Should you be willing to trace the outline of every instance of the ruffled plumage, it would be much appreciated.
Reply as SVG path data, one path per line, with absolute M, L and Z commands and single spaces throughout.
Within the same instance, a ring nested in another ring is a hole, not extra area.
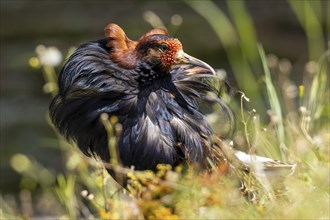
M 106 113 L 110 116 L 114 115 L 118 118 L 123 130 L 118 143 L 120 158 L 124 166 L 133 166 L 138 170 L 150 169 L 155 170 L 158 163 L 170 164 L 174 166 L 187 162 L 199 164 L 205 166 L 205 160 L 209 153 L 211 142 L 212 129 L 201 112 L 197 103 L 199 101 L 216 102 L 208 97 L 206 93 L 214 91 L 210 84 L 201 80 L 203 78 L 212 77 L 211 71 L 192 65 L 182 65 L 173 67 L 168 75 L 156 71 L 150 66 L 145 63 L 141 63 L 134 69 L 126 69 L 119 66 L 109 58 L 110 49 L 106 46 L 108 39 L 82 44 L 70 57 L 59 75 L 59 94 L 52 102 L 50 108 L 50 114 L 53 122 L 59 130 L 66 138 L 75 140 L 82 151 L 88 156 L 95 154 L 99 156 L 105 161 L 109 161 L 109 155 L 107 134 L 99 119 L 100 113 Z

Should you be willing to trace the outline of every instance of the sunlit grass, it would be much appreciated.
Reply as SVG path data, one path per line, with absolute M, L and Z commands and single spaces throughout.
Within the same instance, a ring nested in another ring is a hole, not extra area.
M 246 150 L 253 154 L 259 154 L 288 162 L 297 165 L 295 172 L 291 175 L 272 170 L 267 173 L 276 195 L 275 199 L 255 202 L 248 202 L 238 189 L 239 185 L 233 176 L 224 175 L 220 170 L 206 174 L 197 173 L 192 168 L 183 173 L 181 167 L 173 168 L 161 164 L 157 173 L 149 172 L 137 172 L 120 166 L 119 158 L 115 158 L 106 165 L 92 158 L 86 158 L 76 147 L 69 144 L 59 136 L 54 141 L 62 152 L 65 170 L 62 174 L 46 168 L 28 155 L 16 154 L 10 160 L 11 166 L 21 177 L 19 198 L 9 195 L 1 195 L 0 219 L 18 219 L 45 216 L 57 219 L 73 219 L 81 217 L 91 219 L 259 219 L 328 219 L 330 215 L 330 150 L 329 119 L 330 115 L 329 66 L 330 54 L 318 40 L 323 38 L 318 15 L 320 6 L 318 0 L 313 6 L 306 0 L 302 6 L 293 1 L 288 1 L 305 30 L 309 40 L 310 60 L 305 67 L 305 72 L 301 74 L 306 78 L 301 85 L 295 85 L 290 79 L 291 64 L 289 60 L 279 58 L 272 54 L 268 55 L 257 41 L 253 24 L 243 1 L 228 1 L 228 7 L 234 23 L 212 2 L 189 1 L 187 3 L 207 20 L 216 33 L 226 49 L 235 77 L 240 79 L 240 103 L 234 103 L 233 108 L 239 124 L 232 141 L 233 145 Z M 37 57 L 31 58 L 29 62 L 32 67 L 40 70 L 45 80 L 44 91 L 53 97 L 57 92 L 55 61 L 41 59 L 42 53 L 50 52 L 49 59 L 56 58 L 56 50 L 38 46 Z M 116 124 L 116 119 L 103 116 L 102 120 L 109 134 L 109 147 L 112 155 L 116 155 L 116 139 L 114 135 L 120 133 L 120 125 Z M 104 166 L 112 168 L 129 178 L 128 191 L 122 189 L 107 173 Z M 256 112 L 253 100 L 261 100 L 261 92 L 266 95 L 270 110 L 260 107 Z M 156 15 L 149 12 L 147 19 L 150 24 L 164 24 L 156 19 Z M 259 67 L 263 75 L 257 76 L 252 71 Z M 263 78 L 264 88 L 259 88 L 257 82 Z M 264 122 L 260 118 L 267 114 L 270 122 Z

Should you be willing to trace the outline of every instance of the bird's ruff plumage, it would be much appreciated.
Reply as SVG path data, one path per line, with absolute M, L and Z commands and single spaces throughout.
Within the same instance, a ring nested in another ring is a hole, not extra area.
M 138 170 L 156 170 L 156 165 L 160 163 L 169 164 L 173 166 L 192 163 L 197 164 L 202 168 L 210 167 L 211 163 L 232 167 L 241 178 L 245 179 L 250 170 L 247 164 L 240 160 L 234 152 L 221 144 L 221 140 L 213 135 L 213 131 L 200 110 L 199 102 L 218 104 L 228 116 L 229 123 L 233 123 L 233 117 L 229 108 L 218 97 L 209 97 L 208 93 L 218 92 L 209 84 L 209 79 L 215 79 L 214 70 L 204 62 L 199 62 L 200 66 L 191 64 L 183 64 L 172 66 L 173 60 L 165 61 L 178 54 L 178 47 L 182 48 L 175 38 L 167 37 L 167 32 L 160 29 L 155 29 L 145 34 L 137 41 L 130 40 L 119 26 L 114 24 L 109 24 L 105 29 L 106 38 L 81 45 L 69 58 L 59 75 L 59 94 L 55 97 L 50 106 L 50 114 L 52 122 L 66 138 L 74 140 L 83 153 L 89 156 L 96 155 L 107 163 L 112 155 L 109 154 L 107 133 L 99 118 L 102 113 L 117 117 L 119 122 L 122 126 L 122 131 L 119 135 L 118 146 L 120 160 L 125 167 L 133 166 Z M 150 59 L 150 48 L 161 42 L 153 39 L 164 39 L 176 44 L 170 47 L 168 54 L 174 53 L 169 58 L 158 57 Z M 159 68 L 160 63 L 167 68 Z M 265 162 L 274 164 L 274 160 Z
M 164 163 L 176 166 L 183 162 L 203 163 L 208 153 L 208 148 L 205 143 L 210 147 L 212 131 L 204 116 L 200 111 L 197 100 L 211 101 L 206 98 L 208 92 L 212 92 L 213 88 L 207 83 L 200 80 L 204 76 L 209 77 L 208 70 L 189 65 L 182 65 L 171 70 L 171 74 L 166 76 L 160 76 L 147 66 L 141 66 L 137 69 L 125 69 L 118 65 L 109 58 L 112 49 L 107 47 L 109 39 L 99 41 L 87 43 L 79 47 L 70 57 L 59 76 L 59 84 L 60 92 L 50 106 L 50 112 L 53 122 L 66 137 L 75 140 L 82 151 L 88 155 L 97 154 L 105 161 L 109 161 L 109 153 L 107 145 L 107 135 L 102 125 L 99 121 L 99 114 L 104 113 L 117 116 L 123 127 L 123 131 L 118 144 L 121 160 L 125 166 L 134 166 L 137 170 L 150 169 L 155 169 L 157 163 Z M 148 82 L 141 81 L 145 78 L 152 81 Z

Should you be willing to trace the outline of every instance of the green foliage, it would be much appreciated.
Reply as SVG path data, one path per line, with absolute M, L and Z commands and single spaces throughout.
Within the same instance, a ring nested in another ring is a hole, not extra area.
M 189 5 L 204 18 L 214 30 L 222 44 L 227 54 L 229 62 L 240 89 L 244 90 L 244 93 L 253 100 L 262 100 L 261 91 L 260 91 L 254 71 L 261 69 L 260 60 L 256 57 L 258 56 L 256 34 L 251 20 L 244 6 L 244 1 L 226 1 L 233 16 L 235 24 L 231 23 L 229 18 L 225 14 L 214 2 L 208 0 L 206 1 L 185 1 Z M 261 102 L 254 104 L 254 108 L 261 112 L 266 108 Z
M 282 111 L 279 99 L 276 91 L 272 81 L 269 69 L 267 65 L 266 56 L 264 51 L 261 45 L 258 45 L 258 48 L 263 67 L 265 74 L 265 82 L 269 99 L 271 110 L 278 118 L 278 122 L 276 127 L 279 144 L 278 150 L 280 159 L 284 160 L 284 155 L 283 148 L 286 148 L 285 143 L 285 135 L 284 131 L 283 118 Z
M 192 8 L 208 21 L 223 44 L 228 55 L 229 61 L 240 88 L 241 102 L 231 104 L 240 121 L 233 142 L 236 147 L 246 149 L 251 152 L 297 164 L 296 172 L 292 175 L 279 173 L 275 170 L 268 171 L 269 179 L 277 196 L 273 201 L 247 202 L 238 189 L 237 182 L 230 176 L 224 175 L 220 167 L 212 173 L 196 173 L 192 167 L 183 174 L 181 166 L 174 169 L 165 165 L 159 165 L 157 174 L 149 171 L 137 172 L 120 166 L 119 158 L 114 157 L 109 164 L 103 164 L 93 158 L 87 158 L 80 153 L 77 147 L 69 145 L 59 135 L 56 142 L 62 152 L 65 169 L 62 174 L 46 168 L 29 156 L 21 154 L 14 155 L 10 160 L 12 168 L 21 175 L 21 191 L 19 201 L 9 195 L 1 196 L 0 219 L 27 219 L 38 215 L 50 215 L 57 219 L 73 219 L 83 217 L 87 219 L 261 219 L 328 219 L 330 215 L 330 174 L 330 155 L 329 119 L 330 115 L 329 66 L 330 55 L 323 45 L 323 35 L 320 21 L 321 1 L 288 1 L 301 23 L 308 37 L 310 61 L 306 64 L 303 84 L 296 86 L 290 78 L 291 64 L 288 60 L 278 58 L 274 55 L 266 55 L 262 46 L 258 42 L 252 21 L 243 1 L 227 1 L 228 7 L 234 23 L 211 1 L 186 1 Z M 44 91 L 54 96 L 57 91 L 55 68 L 40 58 L 47 48 L 39 47 L 38 56 L 30 59 L 30 65 L 41 70 L 46 82 Z M 116 136 L 122 131 L 115 118 L 103 116 L 102 120 L 109 134 L 109 147 L 112 155 L 116 155 Z M 123 190 L 107 173 L 104 167 L 109 166 L 129 178 L 129 191 Z M 267 101 L 271 109 L 267 111 L 264 105 L 256 106 L 256 102 L 262 99 L 261 94 L 267 94 Z M 218 118 L 212 122 L 216 132 L 220 131 Z M 269 114 L 269 124 L 260 119 Z M 265 74 L 259 76 L 254 73 L 256 68 Z M 258 79 L 263 79 L 264 87 L 258 86 Z

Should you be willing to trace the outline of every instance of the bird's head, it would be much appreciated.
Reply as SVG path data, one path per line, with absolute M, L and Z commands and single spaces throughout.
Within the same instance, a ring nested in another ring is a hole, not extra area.
M 118 25 L 110 24 L 105 28 L 105 34 L 110 40 L 106 46 L 111 47 L 110 58 L 120 66 L 129 69 L 133 69 L 141 62 L 145 62 L 154 67 L 164 72 L 168 73 L 173 66 L 189 64 L 201 67 L 209 70 L 213 74 L 215 74 L 214 69 L 204 62 L 185 53 L 182 46 L 181 42 L 176 38 L 169 36 L 165 30 L 161 29 L 153 29 L 145 34 L 137 41 L 133 41 L 128 38 L 123 30 Z

